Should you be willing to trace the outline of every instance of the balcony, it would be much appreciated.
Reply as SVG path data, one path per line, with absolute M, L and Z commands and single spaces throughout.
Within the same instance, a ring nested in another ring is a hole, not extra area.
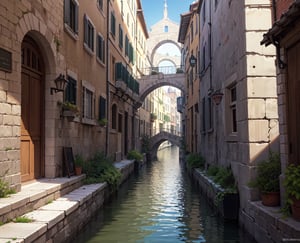
M 116 85 L 117 88 L 131 97 L 134 96 L 139 95 L 139 84 L 137 80 L 130 74 L 125 66 L 121 63 L 116 63 L 115 69 Z

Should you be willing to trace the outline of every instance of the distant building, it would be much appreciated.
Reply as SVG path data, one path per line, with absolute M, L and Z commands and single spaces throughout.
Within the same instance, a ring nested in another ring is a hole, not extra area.
M 199 6 L 199 1 L 197 1 L 191 4 L 188 12 L 181 15 L 181 20 L 178 38 L 178 41 L 183 44 L 182 51 L 182 65 L 184 70 L 186 74 L 186 83 L 185 110 L 184 117 L 185 115 L 185 136 L 186 148 L 188 152 L 194 153 L 199 152 L 200 125 L 199 118 L 200 120 L 199 109 L 199 90 L 200 84 L 199 71 L 199 60 L 198 56 L 199 50 L 199 38 L 200 34 L 199 21 L 199 14 L 198 10 Z

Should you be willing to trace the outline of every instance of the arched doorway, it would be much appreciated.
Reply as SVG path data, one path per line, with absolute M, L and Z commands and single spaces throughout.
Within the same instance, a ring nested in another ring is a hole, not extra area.
M 27 35 L 24 38 L 21 49 L 22 66 L 21 77 L 21 180 L 23 182 L 42 177 L 44 176 L 44 76 L 44 64 L 42 56 L 37 45 L 34 40 Z

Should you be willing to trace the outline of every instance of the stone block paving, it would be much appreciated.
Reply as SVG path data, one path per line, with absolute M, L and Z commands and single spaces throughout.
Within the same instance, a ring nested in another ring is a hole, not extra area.
M 81 210 L 81 206 L 83 206 L 83 210 L 92 201 L 102 193 L 99 193 L 107 188 L 107 183 L 101 183 L 97 184 L 85 185 L 75 189 L 68 193 L 48 202 L 36 209 L 21 215 L 32 220 L 32 222 L 26 223 L 19 223 L 12 221 L 1 226 L 0 227 L 0 243 L 15 242 L 13 243 L 26 242 L 46 242 L 48 232 L 53 235 L 53 232 L 59 232 L 70 219 L 70 218 Z M 22 186 L 22 191 L 7 198 L 0 199 L 0 213 L 11 210 L 13 207 L 16 208 L 38 198 L 42 197 L 51 193 L 57 193 L 57 187 L 65 187 L 68 183 L 72 184 L 72 179 L 68 178 L 61 178 L 52 180 L 44 179 L 41 181 Z M 126 160 L 114 164 L 116 168 L 117 168 L 121 171 L 125 168 L 129 168 L 133 163 L 133 161 Z M 64 242 L 63 236 L 57 242 Z
M 0 243 L 9 241 L 14 242 L 31 242 L 37 239 L 47 231 L 57 224 L 65 219 L 65 217 L 69 215 L 73 212 L 78 209 L 79 206 L 92 197 L 93 193 L 103 189 L 106 187 L 106 183 L 101 183 L 99 184 L 85 185 L 43 206 L 38 209 L 23 215 L 28 218 L 34 220 L 29 223 L 19 223 L 11 222 L 4 225 L 0 227 Z M 47 187 L 48 185 L 44 185 Z

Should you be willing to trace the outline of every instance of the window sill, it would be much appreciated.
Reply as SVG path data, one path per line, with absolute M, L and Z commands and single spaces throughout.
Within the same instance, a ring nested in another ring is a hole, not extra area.
M 82 118 L 82 123 L 88 125 L 98 125 L 96 121 L 97 120 L 86 118 Z
M 238 140 L 238 134 L 236 133 L 230 133 L 232 134 L 228 134 L 226 137 L 226 142 L 237 142 Z
M 78 39 L 78 34 L 77 34 L 73 31 L 74 30 L 70 28 L 70 26 L 65 23 L 64 25 L 64 29 L 67 34 L 73 39 L 76 41 L 78 41 L 79 37 Z
M 93 56 L 94 54 L 93 50 L 85 43 L 84 44 L 84 48 L 90 56 Z
M 99 64 L 104 67 L 106 66 L 104 62 L 102 61 L 97 57 L 96 59 Z

